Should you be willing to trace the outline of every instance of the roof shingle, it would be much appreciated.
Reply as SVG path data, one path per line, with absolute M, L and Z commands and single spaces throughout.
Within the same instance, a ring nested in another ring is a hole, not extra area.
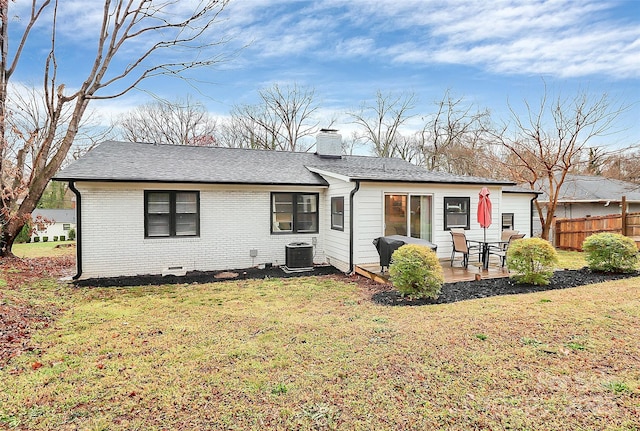
M 108 141 L 101 144 L 57 174 L 54 179 L 64 181 L 117 181 L 140 182 L 195 183 L 295 185 L 324 186 L 329 184 L 319 175 L 308 168 L 334 173 L 355 180 L 436 183 L 454 183 L 512 185 L 512 182 L 431 172 L 400 159 L 362 156 L 343 156 L 339 158 L 327 158 L 311 153 L 304 153 L 211 147 L 179 146 L 172 145 Z

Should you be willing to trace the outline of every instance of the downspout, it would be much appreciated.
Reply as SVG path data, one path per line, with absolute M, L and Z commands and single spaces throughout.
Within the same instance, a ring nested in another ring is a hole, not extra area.
M 354 271 L 354 222 L 355 218 L 354 201 L 354 197 L 356 193 L 360 187 L 360 181 L 356 179 L 356 186 L 351 190 L 350 195 L 349 207 L 350 217 L 349 223 L 350 228 L 349 235 L 349 269 L 348 274 L 352 274 Z
M 81 229 L 81 195 L 78 189 L 76 189 L 74 181 L 69 181 L 69 189 L 75 194 L 76 198 L 76 259 L 77 273 L 72 277 L 74 281 L 75 280 L 79 279 L 82 274 L 82 252 Z
M 538 195 L 537 194 L 531 199 L 530 204 L 530 237 L 533 237 L 534 221 L 534 216 L 533 218 L 534 212 L 534 201 L 537 200 Z

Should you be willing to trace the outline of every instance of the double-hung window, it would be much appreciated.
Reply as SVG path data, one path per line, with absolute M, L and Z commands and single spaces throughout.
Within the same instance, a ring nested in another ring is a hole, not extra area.
M 195 191 L 145 191 L 144 197 L 145 215 L 145 237 L 178 237 L 199 236 L 199 192 Z
M 502 230 L 513 230 L 514 228 L 514 213 L 503 213 L 502 216 Z
M 470 197 L 444 197 L 444 212 L 445 222 L 444 226 L 445 230 L 449 230 L 452 228 L 459 228 L 470 229 Z
M 318 193 L 283 193 L 275 192 L 271 194 L 271 205 L 272 233 L 318 233 Z
M 344 197 L 340 196 L 341 197 L 331 197 L 331 229 L 343 231 L 344 229 Z

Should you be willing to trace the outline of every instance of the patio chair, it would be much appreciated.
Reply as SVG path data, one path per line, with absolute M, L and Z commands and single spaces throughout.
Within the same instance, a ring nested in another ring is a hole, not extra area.
M 450 265 L 452 268 L 456 253 L 461 253 L 463 256 L 462 265 L 466 268 L 468 267 L 469 257 L 470 252 L 477 249 L 480 250 L 480 246 L 470 246 L 466 238 L 464 231 L 457 230 L 451 229 L 450 233 L 452 237 L 452 252 L 451 256 Z
M 512 235 L 516 235 L 519 234 L 519 231 L 515 230 L 503 230 L 501 234 L 501 241 L 503 241 L 507 242 Z
M 490 256 L 493 255 L 498 256 L 501 260 L 501 267 L 504 267 L 506 263 L 506 256 L 508 248 L 513 241 L 523 238 L 525 234 L 516 233 L 509 236 L 508 241 L 500 246 L 502 247 L 489 247 L 488 252 Z

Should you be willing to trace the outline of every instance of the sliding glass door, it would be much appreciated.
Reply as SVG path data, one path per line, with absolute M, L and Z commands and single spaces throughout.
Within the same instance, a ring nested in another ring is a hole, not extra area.
M 431 241 L 432 235 L 432 196 L 428 195 L 392 194 L 386 194 L 384 201 L 384 235 L 400 235 L 423 239 Z

